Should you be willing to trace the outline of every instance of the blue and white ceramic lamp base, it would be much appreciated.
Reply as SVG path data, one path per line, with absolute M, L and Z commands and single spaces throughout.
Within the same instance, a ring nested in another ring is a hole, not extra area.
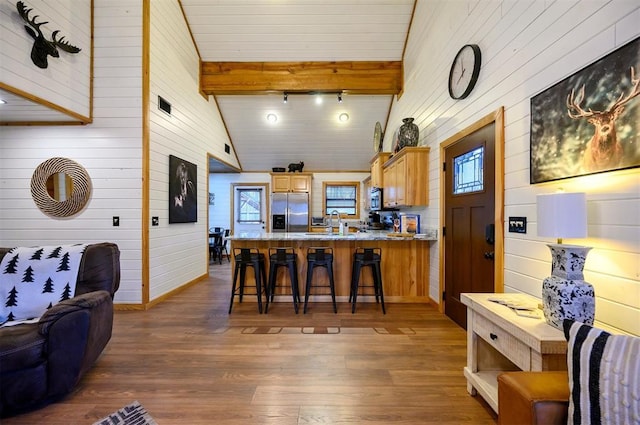
M 595 293 L 592 285 L 584 281 L 583 270 L 587 255 L 591 247 L 558 244 L 554 245 L 549 245 L 552 256 L 552 275 L 544 279 L 542 290 L 543 311 L 546 322 L 562 331 L 563 319 L 572 319 L 586 324 L 593 325 L 595 313 Z

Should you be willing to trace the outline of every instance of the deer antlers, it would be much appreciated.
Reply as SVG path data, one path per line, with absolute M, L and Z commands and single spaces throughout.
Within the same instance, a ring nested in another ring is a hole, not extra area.
M 75 46 L 71 45 L 66 41 L 64 36 L 59 40 L 56 39 L 57 34 L 61 31 L 57 30 L 52 32 L 52 40 L 55 45 L 59 48 L 69 53 L 77 53 L 82 50 L 81 49 Z
M 48 21 L 37 23 L 35 22 L 39 15 L 35 15 L 33 18 L 29 19 L 29 13 L 34 9 L 27 9 L 22 1 L 18 1 L 16 5 L 19 15 L 30 25 L 38 32 L 38 35 L 43 36 L 43 35 L 39 28 L 41 25 L 49 23 Z M 32 37 L 36 38 L 36 35 L 30 27 L 24 26 L 28 33 L 29 32 Z
M 576 96 L 573 88 L 567 98 L 568 115 L 572 118 L 590 117 L 595 115 L 612 112 L 618 109 L 621 113 L 620 107 L 621 108 L 632 99 L 640 95 L 640 78 L 636 78 L 634 65 L 630 69 L 632 88 L 629 94 L 624 98 L 624 91 L 613 104 L 609 107 L 607 111 L 595 111 L 590 108 L 586 112 L 579 104 L 584 100 L 585 94 L 585 85 L 583 84 Z M 573 110 L 577 112 L 577 113 L 571 111 Z
M 57 30 L 52 33 L 52 41 L 46 40 L 39 26 L 49 23 L 48 21 L 37 23 L 36 20 L 39 15 L 35 15 L 31 19 L 28 14 L 34 9 L 30 8 L 28 9 L 22 1 L 18 1 L 16 5 L 18 13 L 29 26 L 25 25 L 24 27 L 27 32 L 34 40 L 34 42 L 31 53 L 31 58 L 35 65 L 41 68 L 47 68 L 48 64 L 47 57 L 49 54 L 53 57 L 59 57 L 58 48 L 69 53 L 79 53 L 81 49 L 68 43 L 63 37 L 58 40 L 56 35 L 61 31 Z
M 570 94 L 568 95 L 567 100 L 568 115 L 572 118 L 588 117 L 600 112 L 591 110 L 590 108 L 588 112 L 583 110 L 580 106 L 580 103 L 584 100 L 585 94 L 585 85 L 582 85 L 581 89 L 578 92 L 577 99 L 574 95 L 574 89 L 572 89 Z M 578 114 L 572 113 L 572 109 L 578 112 Z
M 640 95 L 640 78 L 635 78 L 635 69 L 633 66 L 630 68 L 631 72 L 631 82 L 633 86 L 631 91 L 628 96 L 623 98 L 624 94 L 625 93 L 621 93 L 619 97 L 616 101 L 611 108 L 612 109 L 622 106 L 638 95 Z

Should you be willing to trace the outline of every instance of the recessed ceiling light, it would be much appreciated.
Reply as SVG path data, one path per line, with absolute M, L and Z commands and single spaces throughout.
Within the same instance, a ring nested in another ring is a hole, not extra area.
M 319 105 L 323 103 L 323 101 L 322 96 L 318 94 L 315 99 L 315 103 Z
M 347 122 L 349 119 L 349 115 L 346 113 L 343 113 L 339 114 L 338 118 L 340 122 Z
M 266 117 L 267 121 L 271 123 L 273 123 L 277 122 L 278 118 L 277 115 L 273 114 L 274 113 L 269 113 Z

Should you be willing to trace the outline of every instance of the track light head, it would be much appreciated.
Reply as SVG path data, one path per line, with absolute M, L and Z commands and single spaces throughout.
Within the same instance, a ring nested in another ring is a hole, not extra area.
M 283 100 L 284 101 L 282 102 L 286 104 L 288 101 L 288 93 L 284 92 Z

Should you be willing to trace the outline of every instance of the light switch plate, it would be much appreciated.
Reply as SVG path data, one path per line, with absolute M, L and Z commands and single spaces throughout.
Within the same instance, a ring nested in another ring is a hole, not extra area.
M 527 225 L 527 217 L 508 217 L 508 231 L 511 233 L 521 233 L 525 234 Z

